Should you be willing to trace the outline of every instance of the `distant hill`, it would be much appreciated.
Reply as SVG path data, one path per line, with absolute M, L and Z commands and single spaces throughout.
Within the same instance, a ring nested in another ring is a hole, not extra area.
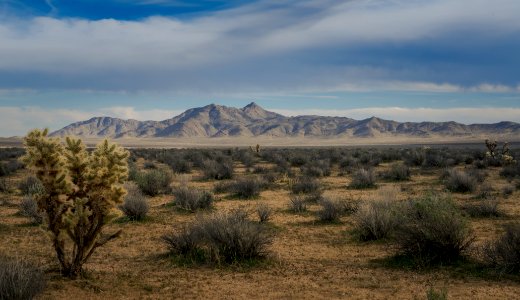
M 389 137 L 466 137 L 487 135 L 494 136 L 501 135 L 520 136 L 520 124 L 512 122 L 503 122 L 491 124 L 475 124 L 467 125 L 455 122 L 399 122 L 381 119 L 376 117 L 360 120 L 343 117 L 334 117 L 307 115 L 303 116 L 287 117 L 264 109 L 253 102 L 242 108 L 236 108 L 212 104 L 202 107 L 190 109 L 179 115 L 163 121 L 147 121 L 129 120 L 107 117 L 97 117 L 84 121 L 74 123 L 52 133 L 52 136 L 66 136 L 70 135 L 93 138 L 106 137 L 114 138 L 135 137 L 145 138 L 178 137 L 323 137 L 338 138 L 359 137 L 366 138 Z

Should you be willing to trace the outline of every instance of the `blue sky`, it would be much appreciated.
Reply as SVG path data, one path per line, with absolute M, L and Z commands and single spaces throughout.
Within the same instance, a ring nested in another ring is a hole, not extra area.
M 374 115 L 400 121 L 442 121 L 453 120 L 465 123 L 497 122 L 503 120 L 520 121 L 520 0 L 391 0 L 277 0 L 257 1 L 115 0 L 0 0 L 0 136 L 22 135 L 33 127 L 49 127 L 54 130 L 73 122 L 100 115 L 140 119 L 166 119 L 188 108 L 213 103 L 240 107 L 254 101 L 268 109 L 289 115 L 306 114 L 342 115 L 360 119 Z

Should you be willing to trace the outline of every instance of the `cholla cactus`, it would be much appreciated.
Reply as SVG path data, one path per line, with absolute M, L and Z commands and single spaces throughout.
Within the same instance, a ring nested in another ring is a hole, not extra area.
M 98 247 L 119 235 L 121 231 L 108 235 L 103 235 L 102 229 L 110 220 L 112 208 L 121 203 L 126 192 L 122 185 L 128 174 L 127 159 L 129 155 L 127 151 L 105 140 L 97 146 L 96 150 L 89 154 L 80 139 L 67 138 L 64 146 L 60 139 L 47 137 L 48 130 L 32 130 L 24 139 L 27 153 L 22 159 L 28 167 L 33 169 L 45 188 L 44 192 L 36 196 L 39 209 L 45 213 L 48 221 L 47 228 L 64 275 L 74 279 L 81 274 L 83 265 Z
M 256 153 L 259 153 L 260 151 L 260 146 L 258 143 L 256 146 Z

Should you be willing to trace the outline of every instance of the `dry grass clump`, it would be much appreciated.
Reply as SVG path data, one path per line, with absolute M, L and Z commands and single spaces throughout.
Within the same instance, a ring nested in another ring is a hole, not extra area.
M 42 272 L 30 264 L 20 260 L 9 258 L 4 256 L 0 256 L 0 300 L 32 299 L 42 292 L 44 290 L 46 283 Z
M 207 217 L 200 217 L 193 223 L 178 233 L 173 233 L 162 237 L 171 254 L 181 256 L 188 259 L 195 260 L 200 260 L 212 262 L 219 264 L 223 263 L 228 264 L 238 263 L 265 258 L 269 252 L 268 249 L 272 242 L 272 239 L 267 230 L 261 223 L 253 222 L 248 219 L 247 213 L 241 210 L 235 210 L 227 214 L 221 213 L 216 213 Z

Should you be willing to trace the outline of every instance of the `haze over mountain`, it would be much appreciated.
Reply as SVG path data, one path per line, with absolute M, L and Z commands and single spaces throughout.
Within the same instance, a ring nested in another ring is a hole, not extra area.
M 115 138 L 135 137 L 140 138 L 153 138 L 176 137 L 180 138 L 203 137 L 317 137 L 326 137 L 331 138 L 350 137 L 369 138 L 398 136 L 403 137 L 466 137 L 486 135 L 499 136 L 520 136 L 520 124 L 506 121 L 492 124 L 475 124 L 467 125 L 455 122 L 399 122 L 372 117 L 364 120 L 355 120 L 350 118 L 309 115 L 289 117 L 266 110 L 253 102 L 242 108 L 237 108 L 213 104 L 202 107 L 190 109 L 179 115 L 163 121 L 147 121 L 129 120 L 107 117 L 95 117 L 85 121 L 73 123 L 51 134 L 55 136 L 66 136 L 71 135 L 92 138 L 106 137 Z

